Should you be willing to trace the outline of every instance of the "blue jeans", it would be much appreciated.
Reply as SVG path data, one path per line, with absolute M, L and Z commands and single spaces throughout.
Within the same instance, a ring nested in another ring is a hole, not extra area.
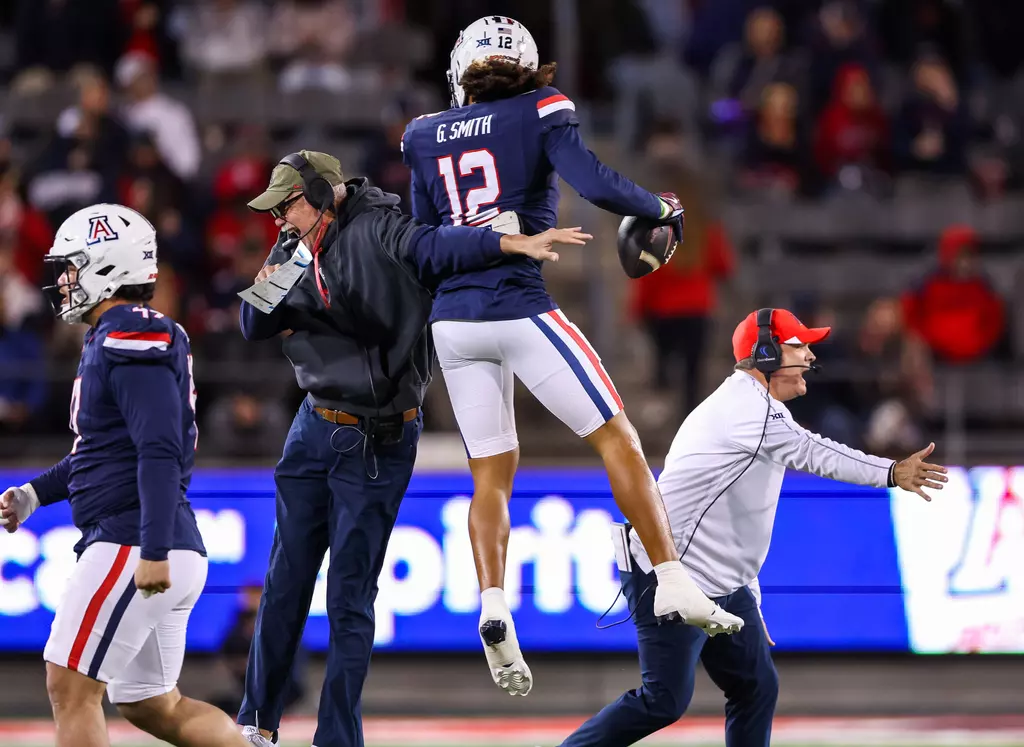
M 371 438 L 366 444 L 362 427 L 332 425 L 318 416 L 307 398 L 300 407 L 289 432 L 282 457 L 275 471 L 277 524 L 247 667 L 245 694 L 237 722 L 276 731 L 280 723 L 288 677 L 303 632 L 318 574 L 325 554 L 330 549 L 326 604 L 330 627 L 329 648 L 314 743 L 320 747 L 363 747 L 361 695 L 369 664 L 374 635 L 374 603 L 387 545 L 413 470 L 422 423 L 421 416 L 405 424 L 398 444 L 382 445 Z
M 621 573 L 622 587 L 630 609 L 634 609 L 642 680 L 641 687 L 627 692 L 581 726 L 562 743 L 562 747 L 626 747 L 675 722 L 685 713 L 693 694 L 696 663 L 699 658 L 711 678 L 726 696 L 726 747 L 768 747 L 778 691 L 778 678 L 753 594 L 746 588 L 714 600 L 725 610 L 742 618 L 746 624 L 738 634 L 710 637 L 699 628 L 678 623 L 658 625 L 653 614 L 655 573 L 645 574 L 636 569 L 632 572 Z

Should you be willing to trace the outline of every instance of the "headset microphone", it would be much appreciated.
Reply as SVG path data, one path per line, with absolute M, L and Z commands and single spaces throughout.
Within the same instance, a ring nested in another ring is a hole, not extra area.
M 808 370 L 813 373 L 818 373 L 822 370 L 821 366 L 817 364 L 803 365 L 797 365 L 787 365 L 779 366 L 777 370 L 781 369 L 790 368 L 798 368 Z

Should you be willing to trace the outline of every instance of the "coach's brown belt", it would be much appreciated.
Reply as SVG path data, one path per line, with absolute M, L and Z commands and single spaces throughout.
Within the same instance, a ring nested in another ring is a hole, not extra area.
M 361 421 L 360 417 L 342 411 L 334 410 L 317 406 L 313 408 L 318 415 L 328 422 L 335 424 L 358 425 Z M 412 408 L 407 410 L 402 413 L 403 422 L 409 422 L 415 419 L 419 412 L 418 408 Z

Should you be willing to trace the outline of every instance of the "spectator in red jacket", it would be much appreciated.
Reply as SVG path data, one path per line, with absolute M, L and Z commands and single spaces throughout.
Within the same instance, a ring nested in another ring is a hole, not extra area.
M 951 225 L 941 234 L 939 245 L 939 267 L 915 289 L 906 293 L 902 299 L 905 324 L 909 331 L 919 336 L 940 360 L 953 363 L 973 362 L 988 355 L 1002 338 L 1005 324 L 1005 304 L 984 275 L 977 258 L 977 233 L 969 226 Z
M 677 378 L 672 372 L 674 358 L 681 358 L 684 380 L 683 389 L 686 414 L 696 406 L 701 398 L 700 366 L 703 361 L 707 328 L 717 305 L 716 285 L 719 281 L 729 277 L 734 270 L 734 257 L 731 244 L 722 224 L 711 217 L 700 203 L 697 189 L 684 197 L 687 210 L 685 240 L 667 265 L 631 284 L 632 296 L 630 306 L 631 316 L 643 324 L 654 346 L 656 361 L 654 386 L 662 391 L 675 387 Z
M 19 173 L 10 163 L 8 157 L 9 141 L 0 137 L 0 242 L 6 241 L 14 246 L 13 266 L 32 286 L 42 286 L 44 265 L 42 258 L 52 246 L 54 233 L 44 214 L 25 201 Z
M 841 67 L 836 76 L 830 101 L 819 120 L 815 152 L 816 161 L 823 176 L 830 180 L 836 180 L 847 167 L 852 167 L 857 171 L 873 172 L 887 169 L 888 125 L 884 112 L 878 103 L 866 68 L 860 64 L 850 63 Z

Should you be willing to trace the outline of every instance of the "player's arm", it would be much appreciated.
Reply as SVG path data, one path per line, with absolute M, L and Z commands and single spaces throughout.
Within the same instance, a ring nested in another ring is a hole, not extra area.
M 181 460 L 183 451 L 182 404 L 177 378 L 167 360 L 138 360 L 128 359 L 111 366 L 109 377 L 112 394 L 126 423 L 137 453 L 137 482 L 141 508 L 141 560 L 166 561 L 173 540 L 176 515 L 181 498 Z
M 71 454 L 68 455 L 28 483 L 33 489 L 39 500 L 40 505 L 49 505 L 66 500 L 69 496 L 69 481 L 71 465 Z
M 8 532 L 14 532 L 37 509 L 43 505 L 48 505 L 69 499 L 70 454 L 32 480 L 19 487 L 10 487 L 0 495 L 0 526 L 4 526 Z
M 582 141 L 577 126 L 568 124 L 550 129 L 544 135 L 544 150 L 555 171 L 585 199 L 600 208 L 619 215 L 627 215 L 658 219 L 666 217 L 671 213 L 671 208 L 657 196 L 600 162 Z

